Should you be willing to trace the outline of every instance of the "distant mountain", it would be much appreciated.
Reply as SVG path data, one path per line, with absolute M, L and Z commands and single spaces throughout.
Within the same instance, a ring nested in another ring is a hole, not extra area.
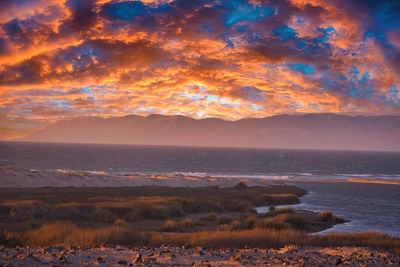
M 331 114 L 307 114 L 305 115 L 280 115 L 263 118 L 252 118 L 235 121 L 227 121 L 220 119 L 212 118 L 197 120 L 182 116 L 174 116 L 152 115 L 145 117 L 133 115 L 115 118 L 102 118 L 96 117 L 82 118 L 58 122 L 21 139 L 27 141 L 81 143 L 134 144 L 159 145 L 210 146 L 243 147 L 270 148 L 315 149 L 375 150 L 400 150 L 400 116 L 351 116 Z

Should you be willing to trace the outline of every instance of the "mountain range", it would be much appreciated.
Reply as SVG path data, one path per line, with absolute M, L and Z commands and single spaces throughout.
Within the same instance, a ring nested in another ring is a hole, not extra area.
M 143 145 L 165 145 L 233 147 L 268 148 L 300 149 L 370 150 L 383 150 L 400 151 L 400 116 L 352 116 L 332 114 L 279 115 L 263 118 L 248 118 L 235 121 L 228 121 L 215 118 L 197 119 L 181 116 L 166 116 L 153 114 L 146 117 L 135 115 L 111 118 L 92 117 L 80 118 L 58 122 L 18 140 L 26 141 L 76 143 L 134 144 Z

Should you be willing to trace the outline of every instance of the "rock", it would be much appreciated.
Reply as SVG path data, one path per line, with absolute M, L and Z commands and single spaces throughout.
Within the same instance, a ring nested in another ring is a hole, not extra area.
M 230 257 L 230 259 L 232 262 L 237 261 L 241 261 L 239 260 L 243 259 L 243 254 L 241 253 Z
M 335 263 L 335 265 L 343 264 L 342 258 L 338 258 Z
M 183 245 L 182 248 L 183 249 L 190 249 L 191 247 L 191 245 L 189 244 L 185 244 L 187 245 Z
M 157 259 L 154 257 L 146 257 L 148 258 L 143 258 L 143 259 L 142 263 L 146 265 L 147 265 L 151 264 L 156 263 Z
M 61 255 L 60 255 L 58 259 L 60 263 L 68 263 L 68 262 L 65 256 L 63 254 Z
M 166 257 L 172 258 L 176 258 L 176 255 L 173 253 L 169 254 L 167 254 Z
M 105 261 L 103 258 L 99 257 L 95 260 L 96 265 L 97 264 L 101 264 L 106 262 Z
M 123 260 L 121 260 L 117 262 L 119 265 L 127 265 L 127 261 Z
M 143 261 L 142 259 L 142 255 L 140 253 L 136 254 L 136 255 L 132 261 L 133 264 L 141 263 Z

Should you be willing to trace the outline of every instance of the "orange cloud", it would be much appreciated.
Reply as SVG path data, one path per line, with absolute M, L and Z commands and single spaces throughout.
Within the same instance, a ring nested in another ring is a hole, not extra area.
M 261 1 L 184 1 L 180 0 L 106 1 L 33 1 L 28 7 L 23 0 L 7 1 L 0 13 L 0 133 L 7 138 L 21 136 L 55 121 L 84 116 L 100 116 L 105 117 L 152 113 L 185 115 L 197 118 L 216 117 L 232 120 L 247 117 L 261 117 L 284 113 L 330 112 L 341 113 L 385 113 L 396 114 L 400 111 L 398 64 L 400 46 L 397 30 L 387 30 L 388 49 L 378 35 L 367 34 L 366 23 L 369 13 L 363 12 L 353 16 L 354 8 L 366 9 L 368 7 L 343 1 L 331 2 L 319 0 L 297 0 L 269 2 Z

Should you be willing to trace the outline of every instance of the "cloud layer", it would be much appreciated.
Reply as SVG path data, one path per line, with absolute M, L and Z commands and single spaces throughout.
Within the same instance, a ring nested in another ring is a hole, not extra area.
M 312 0 L 209 0 L 146 0 L 142 1 L 76 0 L 59 1 L 51 0 L 2 0 L 0 4 L 0 134 L 9 138 L 21 136 L 54 121 L 83 116 L 101 116 L 106 117 L 150 113 L 187 115 L 194 118 L 213 117 L 236 119 L 247 117 L 262 117 L 283 113 L 315 113 L 328 112 L 358 114 L 400 114 L 400 3 L 393 1 L 340 0 L 336 1 Z

